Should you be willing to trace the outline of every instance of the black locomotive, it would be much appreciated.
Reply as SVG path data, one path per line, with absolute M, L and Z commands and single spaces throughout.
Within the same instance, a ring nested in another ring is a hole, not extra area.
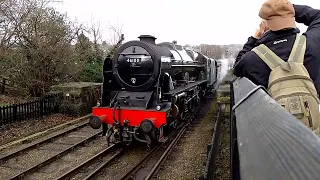
M 186 115 L 199 105 L 200 99 L 205 97 L 207 93 L 213 90 L 217 77 L 217 62 L 197 52 L 183 47 L 174 43 L 166 42 L 158 44 L 155 43 L 156 38 L 148 35 L 140 35 L 140 41 L 130 41 L 120 46 L 114 54 L 113 59 L 109 58 L 106 59 L 103 66 L 104 78 L 101 101 L 99 106 L 93 108 L 92 117 L 90 120 L 91 127 L 96 129 L 102 126 L 103 130 L 103 135 L 107 135 L 107 140 L 113 142 L 122 142 L 129 143 L 135 140 L 149 144 L 155 141 L 161 141 L 164 137 L 164 129 L 173 127 L 178 128 L 179 124 L 183 122 Z

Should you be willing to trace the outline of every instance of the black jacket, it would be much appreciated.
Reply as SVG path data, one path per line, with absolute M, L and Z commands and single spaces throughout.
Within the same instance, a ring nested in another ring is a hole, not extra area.
M 300 32 L 298 29 L 287 29 L 289 30 L 273 31 L 268 31 L 258 40 L 252 37 L 249 37 L 247 42 L 239 53 L 236 59 L 234 69 L 234 74 L 239 77 L 246 77 L 254 83 L 258 85 L 262 85 L 267 88 L 268 86 L 268 81 L 271 70 L 252 50 L 255 47 L 261 44 L 264 44 L 268 47 L 283 60 L 287 61 L 289 57 L 296 35 L 296 34 Z M 305 24 L 308 28 L 304 34 L 307 39 L 307 46 L 306 48 L 304 64 L 309 73 L 312 80 L 314 81 L 318 94 L 320 94 L 320 10 L 314 9 L 308 6 L 294 5 L 295 11 L 295 16 L 296 22 Z

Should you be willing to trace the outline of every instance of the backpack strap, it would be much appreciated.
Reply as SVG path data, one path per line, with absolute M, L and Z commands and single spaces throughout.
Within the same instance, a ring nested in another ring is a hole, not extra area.
M 260 44 L 260 45 L 252 49 L 252 51 L 256 53 L 269 67 L 272 70 L 282 64 L 284 61 L 280 58 L 265 45 L 264 44 Z
M 303 64 L 304 60 L 304 58 L 306 47 L 306 37 L 303 35 L 296 34 L 296 38 L 293 46 L 289 57 L 288 62 L 294 62 L 298 63 Z

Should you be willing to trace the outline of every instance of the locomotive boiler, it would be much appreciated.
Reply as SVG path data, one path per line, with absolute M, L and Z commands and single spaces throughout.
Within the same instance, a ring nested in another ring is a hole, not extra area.
M 97 129 L 102 126 L 103 134 L 107 136 L 107 141 L 112 143 L 123 142 L 128 144 L 135 140 L 149 145 L 153 142 L 161 141 L 165 137 L 165 133 L 168 129 L 177 128 L 184 122 L 184 117 L 199 105 L 200 100 L 206 96 L 213 89 L 217 76 L 217 62 L 197 52 L 183 47 L 174 43 L 166 42 L 155 44 L 156 37 L 148 35 L 141 35 L 138 42 L 137 40 L 126 42 L 117 49 L 113 57 L 105 60 L 103 68 L 104 78 L 101 101 L 98 106 L 93 108 L 91 117 L 89 123 L 92 128 Z

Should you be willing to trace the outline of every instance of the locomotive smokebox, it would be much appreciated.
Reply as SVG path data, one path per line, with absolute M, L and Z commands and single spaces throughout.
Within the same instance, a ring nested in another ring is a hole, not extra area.
M 154 36 L 148 35 L 141 35 L 138 37 L 140 40 L 140 41 L 152 44 L 156 44 L 155 43 L 156 38 Z

